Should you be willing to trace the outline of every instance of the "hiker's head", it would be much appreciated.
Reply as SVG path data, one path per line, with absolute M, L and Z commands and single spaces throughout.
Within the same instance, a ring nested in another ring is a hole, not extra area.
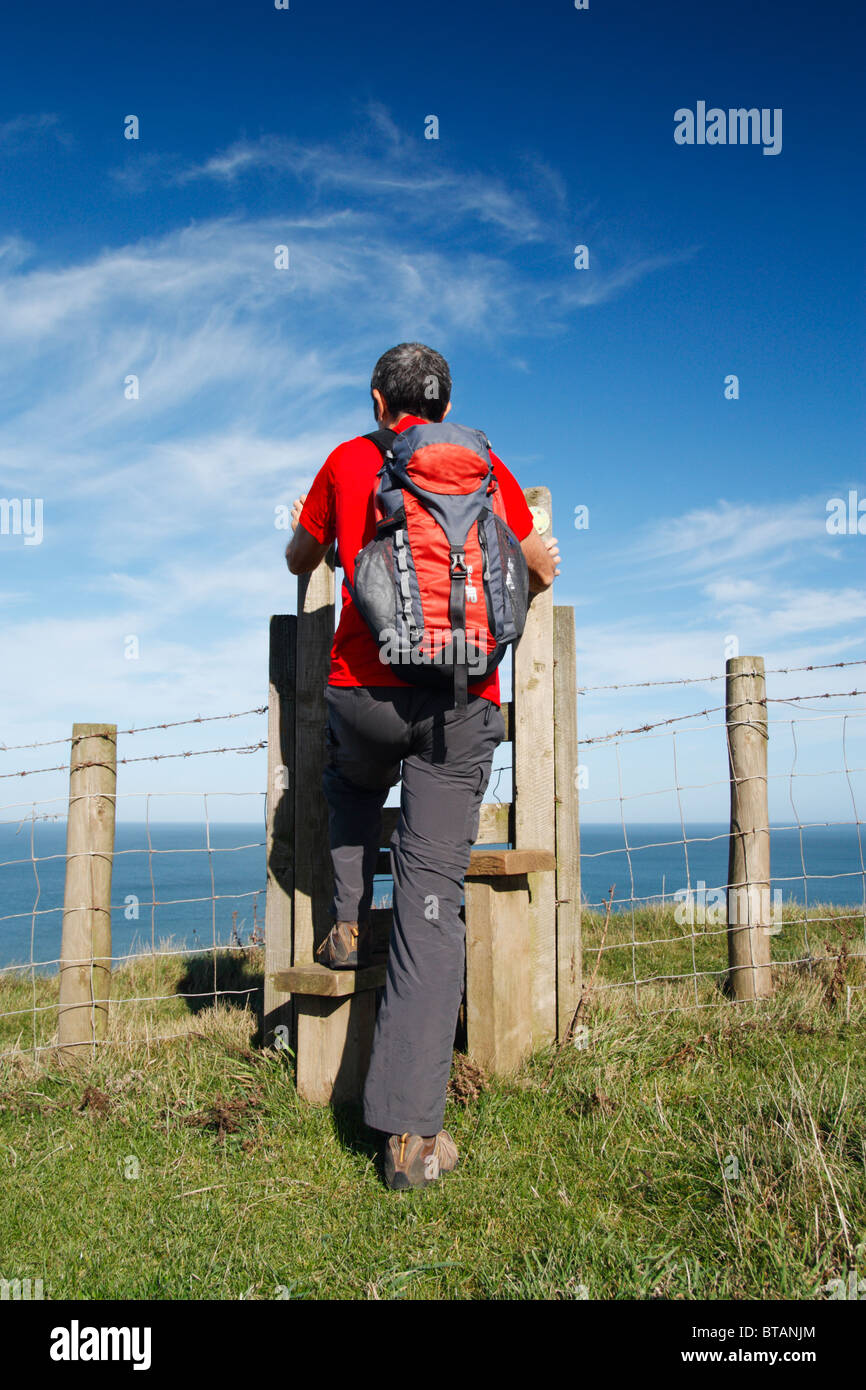
M 420 342 L 399 344 L 385 352 L 376 363 L 371 380 L 371 390 L 377 421 L 382 425 L 393 425 L 404 415 L 414 415 L 433 422 L 440 422 L 450 409 L 451 379 L 448 363 L 440 354 Z

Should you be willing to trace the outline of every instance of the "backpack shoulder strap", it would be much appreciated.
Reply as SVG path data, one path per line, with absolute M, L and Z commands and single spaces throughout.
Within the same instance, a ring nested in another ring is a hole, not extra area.
M 369 440 L 374 443 L 384 458 L 390 447 L 397 432 L 387 427 L 384 427 L 367 434 L 361 437 Z
M 361 437 L 374 443 L 384 459 L 397 432 L 384 427 L 369 433 Z M 354 602 L 355 599 L 355 589 L 344 570 L 343 582 Z

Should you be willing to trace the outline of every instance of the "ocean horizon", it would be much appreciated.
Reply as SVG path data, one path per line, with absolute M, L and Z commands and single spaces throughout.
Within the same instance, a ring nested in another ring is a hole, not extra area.
M 112 949 L 115 960 L 147 952 L 170 939 L 173 949 L 194 951 L 264 938 L 266 873 L 264 827 L 254 823 L 210 823 L 196 822 L 121 822 L 117 824 L 112 889 Z M 631 822 L 624 832 L 621 823 L 586 823 L 581 826 L 582 900 L 587 907 L 600 908 L 614 884 L 614 910 L 670 900 L 687 889 L 711 892 L 727 884 L 728 825 L 696 822 L 686 826 L 686 843 L 678 823 Z M 46 971 L 56 970 L 60 954 L 66 839 L 66 821 L 32 823 L 25 820 L 20 827 L 0 826 L 0 969 L 33 962 Z M 838 825 L 771 825 L 771 887 L 785 902 L 842 904 L 866 911 L 863 827 L 853 823 Z M 378 876 L 373 893 L 376 906 L 390 903 L 390 877 Z

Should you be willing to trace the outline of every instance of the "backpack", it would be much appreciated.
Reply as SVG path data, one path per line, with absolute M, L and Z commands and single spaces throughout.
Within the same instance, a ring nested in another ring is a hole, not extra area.
M 367 435 L 384 457 L 375 494 L 376 535 L 355 558 L 353 582 L 345 579 L 347 590 L 378 643 L 380 660 L 401 679 L 413 684 L 454 688 L 454 706 L 466 706 L 468 683 L 491 673 L 524 630 L 529 600 L 529 572 L 518 540 L 506 521 L 504 505 L 489 453 L 490 444 L 483 431 L 441 422 L 412 425 L 400 433 L 384 428 Z

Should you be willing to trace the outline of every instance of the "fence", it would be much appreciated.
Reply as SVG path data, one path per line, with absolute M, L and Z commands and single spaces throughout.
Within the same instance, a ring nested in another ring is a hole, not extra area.
M 0 970 L 0 1057 L 59 1052 L 62 1056 L 157 1034 L 161 1041 L 187 1036 L 189 1014 L 218 999 L 259 1004 L 261 981 L 249 964 L 263 951 L 264 863 L 256 884 L 255 854 L 263 857 L 265 792 L 261 785 L 250 791 L 117 791 L 117 767 L 206 758 L 219 767 L 227 757 L 250 755 L 267 747 L 266 737 L 214 747 L 203 726 L 242 719 L 261 726 L 264 708 L 120 730 L 108 725 L 75 725 L 71 737 L 0 749 L 5 754 L 68 746 L 69 764 L 49 761 L 17 771 L 0 770 L 0 784 L 69 773 L 68 796 L 35 798 L 0 805 L 0 946 L 4 950 Z M 117 757 L 118 742 L 181 727 L 202 726 L 207 746 L 169 752 L 127 753 Z M 225 800 L 258 804 L 259 836 L 234 836 L 234 827 L 212 819 L 212 808 Z M 153 814 L 153 807 L 180 802 L 202 806 L 202 823 L 184 821 L 175 836 Z M 112 948 L 111 921 L 122 925 L 129 949 Z M 184 864 L 183 892 L 163 866 Z M 176 943 L 178 919 L 191 926 L 192 942 Z M 139 811 L 139 819 L 116 823 L 116 808 Z M 25 906 L 23 872 L 32 874 L 32 900 Z M 157 937 L 157 923 L 170 913 L 170 936 Z M 221 872 L 224 862 L 240 861 L 235 875 Z M 41 854 L 43 832 L 55 831 Z M 9 964 L 10 956 L 26 954 L 26 961 Z M 113 970 L 110 1008 L 107 980 Z M 26 832 L 27 850 L 17 848 Z
M 646 1011 L 717 1004 L 722 989 L 736 1001 L 765 996 L 788 973 L 813 975 L 822 955 L 843 972 L 849 956 L 863 956 L 866 939 L 866 879 L 861 808 L 866 787 L 866 710 L 849 704 L 866 693 L 859 689 L 767 696 L 763 660 L 748 657 L 728 660 L 725 675 L 582 689 L 583 711 L 595 695 L 727 681 L 726 702 L 581 740 L 581 759 L 589 782 L 607 782 L 604 795 L 581 795 L 585 841 L 587 816 L 615 815 L 619 826 L 618 843 L 582 851 L 583 882 L 596 881 L 602 864 L 618 885 L 607 935 L 602 937 L 603 896 L 590 890 L 584 900 L 584 944 L 589 958 L 602 960 L 598 997 L 626 996 Z M 850 817 L 810 815 L 803 809 L 800 784 L 836 777 L 852 810 Z M 687 800 L 693 793 L 705 798 L 715 792 L 730 799 L 729 825 L 700 827 L 704 833 L 689 833 Z M 673 810 L 670 829 L 661 835 L 657 824 L 642 837 L 632 812 L 665 796 Z M 697 763 L 696 745 L 710 739 L 719 776 L 697 780 L 683 772 Z M 776 670 L 766 675 L 787 676 L 865 665 L 863 661 L 845 661 Z M 864 984 L 844 985 L 848 1018 Z M 661 747 L 669 749 L 669 776 L 660 778 Z M 838 754 L 835 767 L 828 751 L 831 732 Z M 642 776 L 641 763 L 652 766 L 652 781 Z M 668 870 L 658 890 L 657 864 Z M 849 705 L 839 711 L 827 707 L 838 700 Z M 782 707 L 791 706 L 798 714 L 785 718 Z
M 728 681 L 725 702 L 576 739 L 573 615 L 546 595 L 533 600 L 528 631 L 514 658 L 511 698 L 503 704 L 513 760 L 495 767 L 466 891 L 468 945 L 466 1035 L 493 1068 L 506 1068 L 532 1047 L 566 1039 L 582 995 L 582 953 L 598 1002 L 628 1001 L 645 1012 L 720 1004 L 725 987 L 736 1001 L 760 1000 L 786 972 L 814 972 L 823 944 L 841 968 L 866 942 L 866 881 L 860 809 L 866 750 L 861 688 L 768 696 L 760 658 L 732 658 L 724 675 L 581 689 L 584 713 L 603 695 L 606 707 L 623 692 Z M 5 759 L 25 747 L 1 748 L 0 784 L 69 771 L 69 799 L 34 799 L 0 806 L 0 827 L 29 828 L 29 854 L 0 855 L 0 946 L 15 929 L 29 959 L 0 966 L 0 1055 L 74 1053 L 141 1037 L 161 1041 L 188 1035 L 189 1013 L 218 1000 L 247 1003 L 261 1014 L 261 1038 L 296 1052 L 301 1088 L 313 1098 L 357 1092 L 384 968 L 341 982 L 358 986 L 349 997 L 317 993 L 324 973 L 310 966 L 328 921 L 329 869 L 321 772 L 324 679 L 334 616 L 333 569 L 328 562 L 301 583 L 297 616 L 272 620 L 268 707 L 135 729 L 76 725 L 72 737 L 26 748 L 69 745 L 70 761 L 10 771 Z M 182 793 L 203 800 L 203 844 L 155 844 L 151 810 L 167 792 L 126 792 L 114 785 L 117 768 L 172 759 L 242 757 L 268 749 L 267 789 Z M 173 752 L 128 752 L 145 733 L 235 719 L 257 720 L 255 741 Z M 261 835 L 223 838 L 208 809 L 221 795 L 253 797 L 260 807 Z M 207 868 L 204 891 L 165 894 L 158 889 L 159 864 L 181 854 L 201 857 Z M 800 790 L 831 774 L 843 780 L 852 811 L 845 819 L 808 814 Z M 150 915 L 150 942 L 113 953 L 107 926 L 131 913 Z M 142 845 L 113 839 L 114 809 L 135 796 L 143 799 Z M 664 796 L 677 810 L 671 833 L 641 832 L 633 810 Z M 694 793 L 725 798 L 729 823 L 700 830 L 687 804 Z M 196 914 L 193 945 L 157 940 L 157 913 Z M 151 891 L 111 898 L 115 886 L 137 856 Z M 67 844 L 37 854 L 36 828 L 65 816 Z M 863 984 L 840 969 L 837 982 L 849 1020 L 864 1002 Z M 692 781 L 696 740 L 710 740 L 716 775 Z M 818 831 L 844 832 L 849 843 L 814 866 Z M 240 883 L 218 883 L 220 863 L 258 855 Z M 860 660 L 767 671 L 780 677 L 866 665 Z M 45 885 L 65 869 L 64 905 L 44 905 Z M 226 913 L 250 910 L 249 939 L 227 931 Z M 33 899 L 25 908 L 20 874 L 33 871 Z M 549 496 L 529 489 L 533 503 L 549 519 Z M 386 806 L 383 843 L 395 828 L 397 810 Z M 388 911 L 377 914 L 380 945 L 386 945 Z M 658 749 L 670 749 L 670 776 L 662 777 Z M 789 814 L 770 815 L 784 786 Z M 502 779 L 511 773 L 511 801 L 501 801 Z M 774 894 L 787 890 L 791 901 L 778 913 Z M 828 733 L 840 756 L 830 767 Z M 578 823 L 578 791 L 583 819 L 582 853 Z M 145 965 L 151 973 L 150 989 L 141 989 Z M 824 905 L 828 891 L 845 901 Z M 265 933 L 258 913 L 265 897 Z M 2 892 L 13 874 L 19 887 Z

